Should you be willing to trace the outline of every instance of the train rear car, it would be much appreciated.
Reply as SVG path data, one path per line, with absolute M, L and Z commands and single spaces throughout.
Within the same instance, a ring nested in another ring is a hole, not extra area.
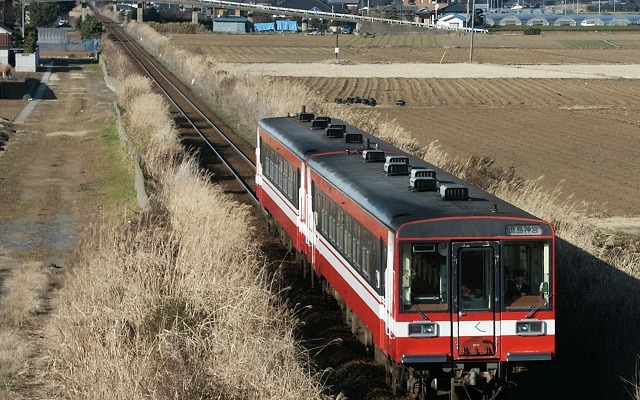
M 303 112 L 291 117 L 270 118 L 259 121 L 256 178 L 259 200 L 270 217 L 275 231 L 304 258 L 342 307 L 352 331 L 365 345 L 374 347 L 377 361 L 385 366 L 389 383 L 394 391 L 423 398 L 442 390 L 449 390 L 451 398 L 455 398 L 460 388 L 471 384 L 490 397 L 505 389 L 509 374 L 526 369 L 529 364 L 551 361 L 555 358 L 555 292 L 554 265 L 555 234 L 550 224 L 444 171 L 344 122 Z

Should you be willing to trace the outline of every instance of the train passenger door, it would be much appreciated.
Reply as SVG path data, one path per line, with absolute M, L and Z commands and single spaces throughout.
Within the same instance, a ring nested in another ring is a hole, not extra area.
M 452 283 L 456 288 L 454 292 L 453 327 L 453 353 L 454 359 L 494 358 L 499 356 L 498 342 L 499 316 L 498 309 L 500 297 L 498 293 L 500 287 L 497 283 L 499 260 L 499 242 L 459 242 L 452 244 L 452 262 L 453 274 Z

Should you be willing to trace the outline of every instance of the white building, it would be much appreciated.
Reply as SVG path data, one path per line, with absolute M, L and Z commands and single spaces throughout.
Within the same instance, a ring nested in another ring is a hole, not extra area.
M 438 28 L 449 29 L 457 29 L 461 28 L 466 27 L 466 23 L 467 19 L 465 16 L 455 13 L 450 13 L 444 15 L 440 17 L 436 20 L 436 25 Z

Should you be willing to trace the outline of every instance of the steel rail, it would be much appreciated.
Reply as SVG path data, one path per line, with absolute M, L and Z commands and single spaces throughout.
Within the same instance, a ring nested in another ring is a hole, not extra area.
M 156 79 L 158 74 L 164 81 L 164 82 L 188 103 L 194 112 L 198 114 L 218 135 L 221 138 L 255 171 L 255 163 L 224 134 L 184 93 L 169 80 L 163 71 L 156 66 L 154 60 L 150 59 L 146 54 L 136 46 L 141 46 L 120 28 L 114 28 L 115 23 L 104 19 L 105 27 L 118 38 L 132 58 L 136 61 L 172 105 L 186 120 L 229 171 L 242 186 L 255 203 L 259 203 L 255 192 L 245 180 L 219 151 L 215 147 L 202 131 L 189 116 L 187 111 L 177 104 L 172 97 L 159 81 Z M 141 61 L 144 61 L 154 69 L 157 75 L 152 74 L 151 70 Z M 137 43 L 132 46 L 131 43 Z

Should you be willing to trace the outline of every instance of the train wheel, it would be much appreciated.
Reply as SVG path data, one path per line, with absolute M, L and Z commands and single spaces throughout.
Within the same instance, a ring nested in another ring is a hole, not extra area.
M 387 369 L 388 373 L 387 382 L 391 388 L 394 395 L 404 394 L 405 390 L 405 385 L 406 385 L 404 373 L 405 366 L 400 366 L 392 362 L 391 362 Z

